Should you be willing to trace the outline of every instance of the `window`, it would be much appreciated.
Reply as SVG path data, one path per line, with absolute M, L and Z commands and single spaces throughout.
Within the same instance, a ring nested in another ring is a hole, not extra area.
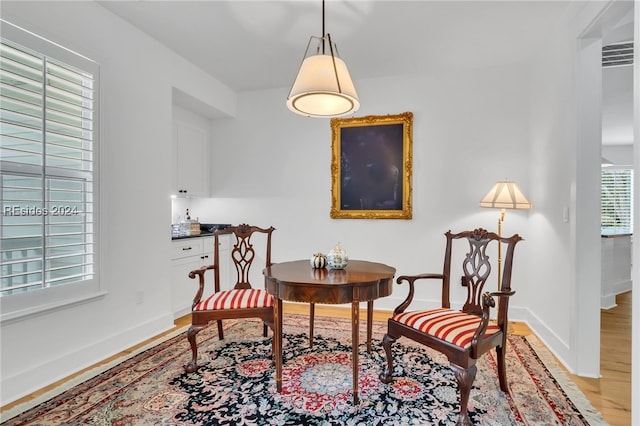
M 601 176 L 601 227 L 604 232 L 614 232 L 619 231 L 627 233 L 633 233 L 633 170 L 629 169 L 608 169 L 602 169 Z
M 49 290 L 70 285 L 95 285 L 96 265 L 95 179 L 97 67 L 94 62 L 3 21 L 3 36 L 0 43 L 0 176 L 1 278 L 0 293 L 4 315 L 6 299 L 40 290 Z M 45 302 L 38 303 L 51 305 L 56 299 L 55 290 L 49 291 Z

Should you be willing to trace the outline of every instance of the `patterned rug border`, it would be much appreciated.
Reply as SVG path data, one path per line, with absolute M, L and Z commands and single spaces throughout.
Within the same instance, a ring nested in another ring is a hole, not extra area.
M 551 352 L 534 333 L 524 337 L 534 350 L 538 357 L 569 398 L 583 415 L 590 425 L 601 425 L 605 426 L 609 425 L 603 418 L 601 413 L 597 410 L 579 388 L 576 383 L 572 381 L 559 364 Z
M 32 399 L 0 413 L 0 423 L 5 422 L 41 404 L 86 381 L 103 373 L 111 368 L 187 331 L 188 326 L 184 326 L 157 337 L 134 350 L 107 363 L 98 365 L 62 383 L 56 387 Z M 534 333 L 524 337 L 542 363 L 590 425 L 599 426 L 607 426 L 608 424 L 583 393 L 564 371 L 550 351 Z M 338 318 L 326 318 L 335 320 Z M 306 316 L 297 314 L 297 316 Z
M 3 423 L 49 400 L 82 383 L 99 375 L 121 363 L 130 359 L 154 347 L 187 331 L 190 326 L 184 326 L 170 331 L 163 335 L 152 337 L 152 340 L 136 349 L 109 362 L 92 367 L 86 371 L 70 379 L 34 398 L 0 413 L 0 423 Z

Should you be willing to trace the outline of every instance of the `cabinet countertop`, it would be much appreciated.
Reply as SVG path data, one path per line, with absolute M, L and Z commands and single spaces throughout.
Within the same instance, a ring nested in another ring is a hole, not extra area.
M 208 237 L 212 237 L 214 233 L 208 232 L 202 232 L 198 235 L 194 235 L 176 236 L 172 236 L 172 241 L 187 239 L 196 238 Z

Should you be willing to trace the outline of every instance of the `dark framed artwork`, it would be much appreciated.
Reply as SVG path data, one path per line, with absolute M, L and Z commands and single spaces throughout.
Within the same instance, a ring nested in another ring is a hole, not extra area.
M 413 115 L 410 111 L 396 115 L 356 117 L 352 118 L 335 118 L 331 119 L 332 137 L 332 204 L 330 214 L 331 218 L 386 219 L 412 219 L 411 191 L 412 163 L 412 127 Z

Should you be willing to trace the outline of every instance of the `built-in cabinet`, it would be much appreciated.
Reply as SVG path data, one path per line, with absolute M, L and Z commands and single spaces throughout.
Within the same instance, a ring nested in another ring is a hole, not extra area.
M 632 260 L 632 242 L 633 236 L 628 234 L 624 235 L 614 235 L 603 235 L 601 239 L 601 261 L 602 265 L 601 274 L 601 309 L 609 309 L 616 306 L 616 295 L 632 290 L 631 272 L 633 267 Z
M 208 197 L 210 193 L 210 168 L 209 163 L 210 149 L 209 136 L 203 127 L 174 118 L 173 122 L 174 168 L 174 195 L 181 197 Z
M 191 311 L 191 305 L 198 288 L 198 279 L 192 279 L 188 277 L 190 271 L 200 268 L 201 266 L 213 264 L 213 255 L 214 237 L 206 236 L 172 240 L 172 310 L 175 318 L 185 315 Z M 229 278 L 231 269 L 231 263 L 223 260 L 230 259 L 230 238 L 227 234 L 219 237 L 221 268 L 220 266 L 221 289 L 227 289 L 231 287 Z M 214 271 L 206 272 L 205 295 L 213 293 Z

